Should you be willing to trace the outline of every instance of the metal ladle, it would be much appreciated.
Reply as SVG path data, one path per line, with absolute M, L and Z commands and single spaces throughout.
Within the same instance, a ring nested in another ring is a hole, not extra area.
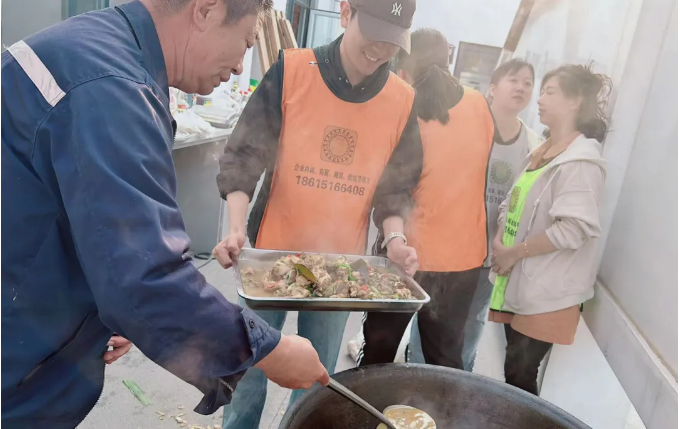
M 388 419 L 379 411 L 357 395 L 338 382 L 331 378 L 328 386 L 327 387 L 354 403 L 372 415 L 384 424 L 390 429 L 397 429 L 392 422 Z

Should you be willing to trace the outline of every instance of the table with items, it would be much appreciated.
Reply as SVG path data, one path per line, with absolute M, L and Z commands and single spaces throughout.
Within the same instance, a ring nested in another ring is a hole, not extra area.
M 216 177 L 219 172 L 219 160 L 235 125 L 252 91 L 241 91 L 234 89 L 229 89 L 222 85 L 209 96 L 200 96 L 193 94 L 185 94 L 173 88 L 170 94 L 170 107 L 177 124 L 177 130 L 172 154 L 177 178 L 177 194 L 176 199 L 181 209 L 186 230 L 191 240 L 191 250 L 196 254 L 209 254 L 222 237 L 225 202 L 220 198 L 216 183 Z

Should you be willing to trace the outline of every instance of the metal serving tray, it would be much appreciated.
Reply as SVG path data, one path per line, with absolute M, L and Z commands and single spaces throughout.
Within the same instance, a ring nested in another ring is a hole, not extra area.
M 422 306 L 430 301 L 429 295 L 410 277 L 405 273 L 403 269 L 386 258 L 373 256 L 344 255 L 350 263 L 362 258 L 373 268 L 384 267 L 388 272 L 396 274 L 402 277 L 416 300 L 398 300 L 392 299 L 372 300 L 313 297 L 315 298 L 261 297 L 249 295 L 244 291 L 241 279 L 241 270 L 250 267 L 261 269 L 273 266 L 276 260 L 283 256 L 300 253 L 316 254 L 312 252 L 284 251 L 277 251 L 248 248 L 243 248 L 237 260 L 234 264 L 234 272 L 236 280 L 238 294 L 242 297 L 250 308 L 256 310 L 324 311 L 368 311 L 413 313 L 419 310 Z M 333 260 L 342 255 L 321 253 L 327 260 Z

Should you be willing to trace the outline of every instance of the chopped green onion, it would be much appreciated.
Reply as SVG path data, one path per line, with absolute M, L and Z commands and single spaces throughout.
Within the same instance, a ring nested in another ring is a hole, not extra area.
M 345 263 L 341 263 L 343 264 L 338 264 L 338 268 L 342 267 L 346 267 L 348 269 L 349 275 L 349 280 L 352 281 L 356 281 L 352 274 L 352 269 L 350 265 Z

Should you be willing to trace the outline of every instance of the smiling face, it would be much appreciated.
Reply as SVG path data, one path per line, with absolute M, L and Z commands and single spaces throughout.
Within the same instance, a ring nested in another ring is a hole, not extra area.
M 193 10 L 191 32 L 187 41 L 184 59 L 182 78 L 178 88 L 187 93 L 210 94 L 220 83 L 228 81 L 232 74 L 239 75 L 243 70 L 243 60 L 247 49 L 254 45 L 258 22 L 258 16 L 254 14 L 247 15 L 234 23 L 225 24 L 227 12 L 225 2 L 221 0 L 206 0 L 197 2 Z
M 341 3 L 341 24 L 345 31 L 343 38 L 344 51 L 350 64 L 343 64 L 348 75 L 352 74 L 359 75 L 364 78 L 369 76 L 376 72 L 378 68 L 389 61 L 392 57 L 396 55 L 400 48 L 394 44 L 382 42 L 373 42 L 365 38 L 362 34 L 360 30 L 357 17 L 351 17 L 351 12 L 350 5 L 346 2 Z
M 531 71 L 528 67 L 523 67 L 513 73 L 510 73 L 502 77 L 497 83 L 490 86 L 489 93 L 493 101 L 494 105 L 508 111 L 512 111 L 516 115 L 528 106 L 531 96 L 534 83 L 534 77 Z
M 540 97 L 538 101 L 540 122 L 550 128 L 557 127 L 561 124 L 575 124 L 578 113 L 581 103 L 581 97 L 567 97 L 562 90 L 558 76 L 554 76 L 543 83 Z

